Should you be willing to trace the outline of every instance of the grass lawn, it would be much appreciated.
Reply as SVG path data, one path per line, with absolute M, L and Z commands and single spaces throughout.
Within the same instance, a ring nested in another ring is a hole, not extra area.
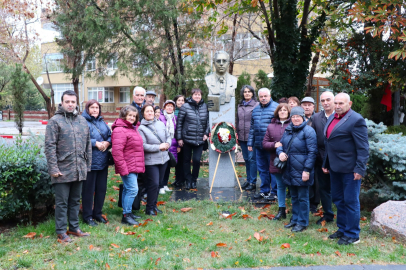
M 61 244 L 56 241 L 53 217 L 36 226 L 19 226 L 0 236 L 0 269 L 28 268 L 33 269 L 179 269 L 279 266 L 322 265 L 373 264 L 406 264 L 406 252 L 405 243 L 401 243 L 389 237 L 385 238 L 369 230 L 370 213 L 362 212 L 367 219 L 361 222 L 361 243 L 353 246 L 339 246 L 335 241 L 327 240 L 327 236 L 336 230 L 335 224 L 327 224 L 322 231 L 318 231 L 321 227 L 315 224 L 318 217 L 310 217 L 310 227 L 304 232 L 295 234 L 282 227 L 286 221 L 275 221 L 264 218 L 258 219 L 261 212 L 276 214 L 277 206 L 273 205 L 264 209 L 256 209 L 253 205 L 245 203 L 216 203 L 209 201 L 167 202 L 159 207 L 165 212 L 137 228 L 121 225 L 121 211 L 113 200 L 118 200 L 118 192 L 112 188 L 119 185 L 120 177 L 113 174 L 115 170 L 110 170 L 108 188 L 104 210 L 110 223 L 91 228 L 82 222 L 81 227 L 83 231 L 90 232 L 92 236 L 85 238 L 75 238 L 71 244 Z M 220 218 L 219 213 L 226 210 L 237 214 L 231 219 Z M 36 232 L 36 237 L 32 239 L 22 237 L 31 232 Z M 169 200 L 169 195 L 160 196 L 159 200 L 165 201 Z M 190 212 L 182 212 L 180 208 L 190 208 Z M 207 175 L 206 168 L 202 168 L 202 176 Z M 150 217 L 141 214 L 143 222 Z M 290 248 L 280 248 L 285 243 L 289 244 Z M 243 215 L 251 216 L 244 219 Z

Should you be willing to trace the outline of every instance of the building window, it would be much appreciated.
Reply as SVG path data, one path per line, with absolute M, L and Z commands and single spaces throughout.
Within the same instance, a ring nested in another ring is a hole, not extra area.
M 235 60 L 245 60 L 262 59 L 269 58 L 269 56 L 266 52 L 265 48 L 261 41 L 255 38 L 249 33 L 237 33 L 234 46 L 234 52 L 233 52 Z M 221 36 L 220 41 L 222 49 L 228 52 L 231 50 L 232 43 L 232 39 L 230 34 L 226 34 Z M 262 37 L 260 32 L 256 33 L 259 37 Z
M 107 63 L 107 69 L 113 70 L 118 68 L 117 66 L 118 60 L 117 55 L 113 55 L 113 56 Z
M 47 67 L 49 73 L 54 72 L 62 72 L 63 70 L 63 60 L 64 58 L 62 53 L 54 53 L 52 54 L 45 54 L 43 58 L 43 73 L 46 73 Z
M 96 63 L 95 58 L 92 58 L 88 60 L 86 64 L 86 70 L 89 71 L 94 71 L 96 68 Z
M 122 103 L 130 103 L 130 87 L 121 87 L 120 89 L 119 102 Z
M 52 87 L 54 91 L 54 96 L 55 104 L 57 104 L 61 103 L 61 101 L 62 93 L 65 91 L 70 90 L 74 91 L 73 85 L 71 84 L 52 84 Z M 44 87 L 46 89 L 50 89 L 50 85 L 49 84 L 45 84 Z
M 94 99 L 101 103 L 114 103 L 114 88 L 112 87 L 91 87 L 89 88 L 88 89 L 88 100 L 93 99 Z

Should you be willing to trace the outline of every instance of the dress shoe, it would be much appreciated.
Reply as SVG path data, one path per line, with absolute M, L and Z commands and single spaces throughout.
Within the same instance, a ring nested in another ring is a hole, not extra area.
M 317 208 L 316 206 L 310 206 L 310 212 L 313 214 L 318 213 Z
M 323 217 L 319 219 L 316 223 L 318 225 L 322 225 L 320 224 L 324 221 L 326 221 L 326 223 L 330 223 L 334 221 L 333 219 L 329 219 L 324 215 Z
M 255 194 L 253 198 L 256 199 L 267 199 L 269 197 L 270 193 L 257 193 L 259 194 Z
M 160 214 L 164 213 L 159 209 L 158 209 L 156 206 L 154 210 L 155 211 Z
M 244 190 L 248 191 L 252 191 L 256 190 L 256 185 L 252 184 L 249 184 L 247 187 L 243 188 Z
M 185 188 L 186 190 L 190 190 L 192 187 L 192 182 L 190 181 L 186 181 Z
M 97 226 L 99 225 L 92 219 L 87 219 L 89 220 L 84 220 L 84 224 L 85 223 L 90 226 L 92 227 Z
M 183 184 L 183 182 L 174 181 L 176 182 L 172 183 L 172 186 L 176 188 L 182 188 Z
M 286 207 L 279 207 L 278 213 L 274 218 L 273 220 L 278 220 L 285 219 L 286 217 Z
M 197 183 L 195 179 L 193 182 L 192 180 L 191 187 L 192 189 L 196 189 L 197 187 Z
M 339 231 L 336 231 L 336 232 L 329 236 L 328 238 L 331 239 L 335 239 L 340 238 L 344 236 L 344 233 Z
M 294 226 L 291 231 L 294 232 L 301 232 L 305 230 L 306 228 L 306 226 L 302 226 L 297 224 L 297 225 Z
M 276 202 L 277 200 L 277 195 L 270 194 L 267 199 L 269 202 Z
M 155 211 L 154 210 L 150 210 L 145 212 L 147 216 L 148 215 L 155 216 L 157 215 Z
M 291 221 L 290 223 L 284 226 L 284 228 L 292 228 L 296 226 L 296 223 L 294 223 Z
M 339 245 L 347 245 L 356 244 L 360 243 L 360 239 L 358 238 L 352 238 L 345 236 L 344 236 L 340 238 L 338 242 Z
M 132 217 L 134 219 L 140 219 L 141 217 L 142 216 L 137 216 L 132 213 L 127 214 Z
M 80 229 L 75 230 L 77 231 L 69 231 L 68 229 L 67 234 L 70 235 L 70 234 L 78 237 L 86 237 L 91 235 L 89 233 L 85 233 Z
M 69 243 L 73 241 L 66 233 L 61 233 L 63 234 L 58 234 L 57 236 L 58 240 L 57 241 L 61 243 Z
M 96 217 L 93 219 L 97 221 L 97 222 L 105 224 L 109 222 L 104 218 L 102 217 Z
M 139 225 L 139 222 L 135 221 L 131 216 L 130 214 L 124 214 L 122 218 L 122 219 L 121 223 L 123 224 L 130 225 Z
M 244 189 L 250 185 L 250 184 L 247 180 L 245 183 L 241 185 L 241 188 Z

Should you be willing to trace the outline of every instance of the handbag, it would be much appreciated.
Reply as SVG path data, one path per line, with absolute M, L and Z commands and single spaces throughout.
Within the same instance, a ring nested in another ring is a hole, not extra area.
M 110 148 L 107 153 L 108 159 L 107 163 L 109 167 L 110 166 L 111 166 L 115 164 L 114 159 L 111 152 L 111 146 L 110 144 Z M 91 123 L 100 134 L 104 141 L 106 141 L 106 140 L 101 132 L 93 122 L 91 122 Z
M 140 196 L 140 192 L 138 192 L 136 197 L 134 199 L 132 207 L 132 210 L 139 210 L 140 208 L 140 202 L 141 200 Z M 123 188 L 123 184 L 120 184 L 119 187 L 119 194 L 118 207 L 122 208 L 122 198 Z
M 168 165 L 171 167 L 175 167 L 177 163 L 176 159 L 173 154 L 169 150 L 168 153 L 170 159 Z M 144 126 L 146 127 L 157 137 L 161 144 L 162 142 L 163 144 L 163 142 L 156 132 L 151 128 L 148 126 Z
M 276 157 L 275 158 L 273 162 L 274 166 L 279 169 L 282 170 L 286 167 L 287 161 L 288 160 L 284 161 L 281 161 L 278 156 Z M 292 143 L 293 143 L 294 138 L 298 135 L 297 134 L 296 132 L 292 137 L 292 138 L 289 143 L 288 146 L 287 151 L 286 149 L 286 154 L 288 154 L 290 148 Z

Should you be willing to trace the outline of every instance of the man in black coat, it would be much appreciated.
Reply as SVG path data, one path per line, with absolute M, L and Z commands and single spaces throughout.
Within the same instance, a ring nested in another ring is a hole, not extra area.
M 320 97 L 320 101 L 324 109 L 324 110 L 320 112 L 313 115 L 312 120 L 311 126 L 315 129 L 317 137 L 318 154 L 315 165 L 315 181 L 314 185 L 315 189 L 313 191 L 315 195 L 313 198 L 316 197 L 320 200 L 324 211 L 323 216 L 316 223 L 320 225 L 323 221 L 330 222 L 334 221 L 334 214 L 332 210 L 331 186 L 330 181 L 330 174 L 324 174 L 322 170 L 322 165 L 325 153 L 324 133 L 324 129 L 327 122 L 328 117 L 334 113 L 334 93 L 327 91 L 322 93 Z M 312 203 L 312 200 L 309 202 Z
M 341 93 L 335 96 L 335 114 L 330 116 L 327 121 L 324 131 L 325 139 L 326 152 L 323 163 L 323 172 L 330 173 L 332 199 L 337 208 L 337 225 L 340 229 L 328 237 L 332 239 L 340 238 L 338 245 L 345 245 L 356 244 L 360 242 L 359 238 L 360 228 L 360 204 L 359 199 L 361 180 L 366 172 L 366 166 L 369 156 L 369 152 L 368 131 L 365 120 L 361 115 L 351 110 L 352 103 L 348 94 Z

